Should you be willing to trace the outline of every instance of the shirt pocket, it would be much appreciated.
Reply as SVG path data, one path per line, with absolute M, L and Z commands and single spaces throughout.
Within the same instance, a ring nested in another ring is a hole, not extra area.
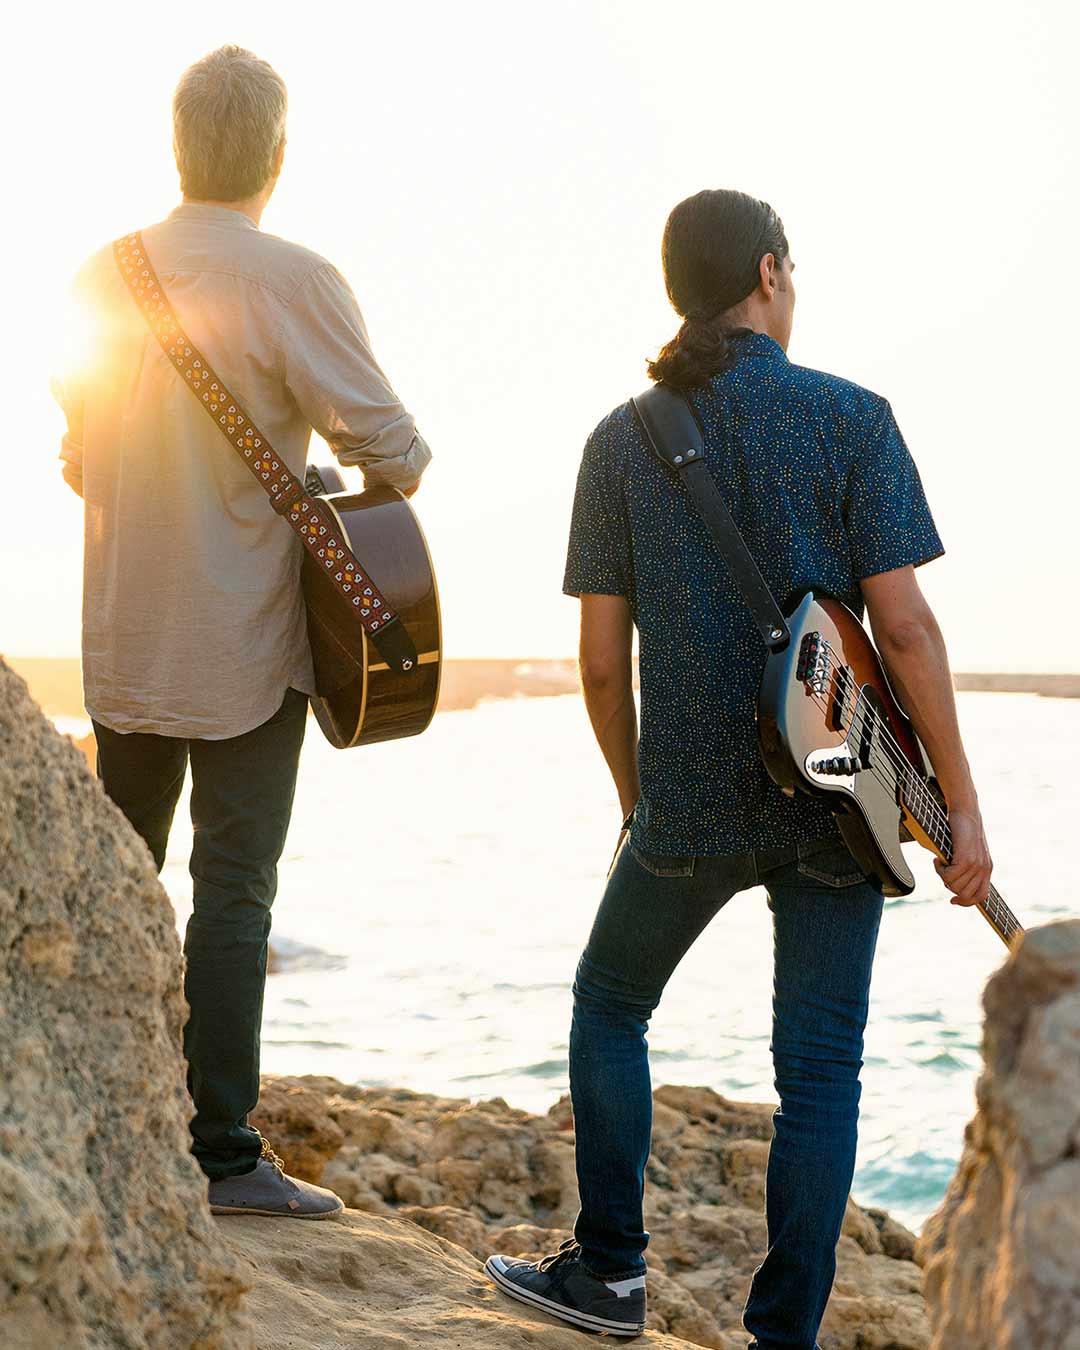
M 796 869 L 800 875 L 834 888 L 847 887 L 866 880 L 866 875 L 847 847 L 840 842 L 814 852 L 808 856 L 799 856 Z
M 656 877 L 667 878 L 687 878 L 693 876 L 695 860 L 694 856 L 678 856 L 656 855 L 645 852 L 629 844 L 630 851 L 636 861 L 646 870 Z

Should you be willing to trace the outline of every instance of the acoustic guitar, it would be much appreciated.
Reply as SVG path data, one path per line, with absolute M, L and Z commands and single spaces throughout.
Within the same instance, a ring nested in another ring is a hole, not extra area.
M 373 646 L 351 608 L 328 583 L 316 558 L 305 550 L 301 575 L 317 691 L 310 701 L 321 730 L 335 748 L 347 748 L 419 734 L 429 725 L 438 701 L 441 672 L 441 617 L 434 569 L 420 523 L 405 497 L 393 487 L 379 486 L 359 492 L 349 492 L 337 468 L 308 468 L 304 484 L 306 492 L 319 500 L 355 557 L 372 560 L 381 590 L 415 645 L 417 658 L 407 671 L 390 667 Z
M 888 897 L 911 894 L 916 883 L 900 846 L 912 838 L 947 863 L 952 859 L 952 842 L 946 805 L 934 781 L 927 754 L 892 689 L 875 648 L 858 617 L 839 600 L 809 592 L 787 619 L 791 641 L 768 656 L 759 695 L 758 731 L 761 754 L 770 776 L 786 793 L 805 792 L 824 800 L 835 812 L 843 839 L 865 872 L 877 879 Z M 986 900 L 977 907 L 1008 947 L 1018 940 L 1024 929 L 993 884 Z

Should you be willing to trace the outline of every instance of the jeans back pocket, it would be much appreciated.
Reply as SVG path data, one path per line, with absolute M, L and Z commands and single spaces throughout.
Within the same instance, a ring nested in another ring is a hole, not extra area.
M 633 857 L 645 870 L 658 877 L 684 878 L 693 876 L 695 860 L 694 856 L 665 856 L 649 854 L 637 848 L 631 842 L 628 846 Z
M 801 846 L 797 866 L 799 874 L 831 887 L 840 888 L 853 885 L 866 880 L 866 875 L 859 864 L 844 844 L 839 842 L 813 851 L 807 856 L 803 856 Z

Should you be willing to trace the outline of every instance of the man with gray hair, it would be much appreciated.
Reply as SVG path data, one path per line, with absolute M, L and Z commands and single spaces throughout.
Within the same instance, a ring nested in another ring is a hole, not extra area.
M 302 546 L 174 369 L 131 297 L 109 247 L 91 258 L 77 277 L 76 294 L 93 317 L 98 340 L 89 362 L 55 382 L 69 424 L 61 452 L 65 478 L 85 500 L 83 659 L 85 703 L 94 723 L 102 785 L 148 845 L 160 870 L 188 762 L 191 766 L 193 912 L 187 927 L 185 992 L 191 1010 L 184 1041 L 193 1103 L 193 1151 L 207 1176 L 213 1210 L 322 1218 L 343 1208 L 332 1192 L 287 1177 L 268 1144 L 246 1120 L 258 1099 L 260 1025 L 276 868 L 289 822 L 309 695 L 315 691 L 300 578 Z M 174 147 L 184 201 L 165 220 L 141 232 L 146 254 L 181 325 L 260 427 L 280 461 L 302 482 L 311 429 L 324 437 L 342 464 L 360 466 L 367 482 L 414 492 L 431 453 L 374 359 L 357 301 L 337 270 L 314 252 L 260 231 L 259 220 L 278 180 L 285 148 L 286 89 L 277 72 L 249 52 L 230 45 L 186 70 L 174 94 Z

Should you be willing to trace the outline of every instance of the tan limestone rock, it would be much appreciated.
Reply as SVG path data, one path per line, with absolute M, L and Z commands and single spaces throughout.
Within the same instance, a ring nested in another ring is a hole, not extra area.
M 326 1097 L 297 1079 L 281 1076 L 265 1076 L 262 1080 L 258 1104 L 249 1121 L 266 1137 L 279 1155 L 288 1157 L 291 1174 L 318 1185 L 327 1161 L 340 1150 L 345 1138 L 344 1132 L 329 1114 Z
M 188 1116 L 180 1038 L 184 1016 L 180 954 L 172 907 L 158 882 L 147 851 L 89 773 L 85 757 L 41 715 L 17 677 L 0 660 L 0 1329 L 4 1350 L 89 1350 L 117 1346 L 212 1350 L 254 1344 L 236 1316 L 245 1281 L 209 1219 L 204 1178 L 189 1154 Z
M 500 1294 L 484 1275 L 480 1262 L 463 1249 L 410 1222 L 349 1211 L 340 1219 L 316 1224 L 228 1217 L 218 1221 L 222 1237 L 243 1263 L 254 1288 L 247 1302 L 256 1321 L 261 1350 L 582 1350 L 582 1333 Z M 688 1341 L 651 1331 L 633 1343 L 645 1350 L 688 1350 Z
M 436 1206 L 428 1208 L 417 1205 L 402 1205 L 396 1212 L 397 1216 L 409 1220 L 466 1250 L 479 1259 L 485 1259 L 489 1252 L 486 1228 L 480 1220 L 464 1211 L 448 1206 Z
M 572 1115 L 566 1099 L 538 1118 L 499 1101 L 468 1103 L 400 1090 L 347 1088 L 330 1080 L 299 1080 L 326 1096 L 326 1111 L 342 1128 L 346 1143 L 327 1165 L 322 1178 L 350 1204 L 376 1214 L 404 1216 L 482 1256 L 496 1251 L 531 1258 L 552 1251 L 570 1234 L 577 1209 Z M 663 1087 L 655 1093 L 653 1155 L 649 1168 L 646 1222 L 650 1232 L 650 1326 L 709 1347 L 746 1346 L 740 1316 L 753 1272 L 767 1248 L 763 1198 L 773 1107 L 731 1101 L 704 1087 Z M 837 1290 L 826 1314 L 821 1343 L 826 1350 L 924 1350 L 929 1341 L 918 1268 L 911 1259 L 915 1237 L 883 1211 L 869 1212 L 850 1202 L 838 1251 Z
M 916 1239 L 911 1231 L 894 1219 L 883 1209 L 871 1207 L 864 1211 L 877 1228 L 882 1251 L 888 1256 L 903 1260 L 918 1260 Z
M 966 1130 L 964 1154 L 943 1205 L 927 1224 L 919 1248 L 925 1267 L 925 1290 L 933 1328 L 932 1350 L 949 1350 L 958 1345 L 994 1350 L 1080 1350 L 1080 919 L 1031 929 L 987 985 L 985 996 L 984 1070 L 977 1087 L 977 1113 Z

